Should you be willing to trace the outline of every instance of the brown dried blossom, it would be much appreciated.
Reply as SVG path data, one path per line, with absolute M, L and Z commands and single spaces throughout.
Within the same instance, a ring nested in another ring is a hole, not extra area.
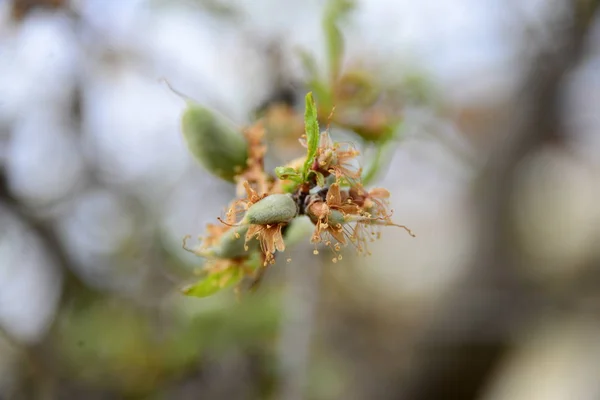
M 246 243 L 254 239 L 259 241 L 261 250 L 264 257 L 263 265 L 266 266 L 274 263 L 274 253 L 277 251 L 283 252 L 285 249 L 285 245 L 282 233 L 282 227 L 286 225 L 285 223 L 276 223 L 278 224 L 257 225 L 251 225 L 246 235 Z
M 341 258 L 337 254 L 341 248 L 349 242 L 355 246 L 359 253 L 370 254 L 367 247 L 367 243 L 381 236 L 379 229 L 383 226 L 394 226 L 401 227 L 414 237 L 412 231 L 405 226 L 396 224 L 391 221 L 391 212 L 388 205 L 389 192 L 382 188 L 377 188 L 367 192 L 358 184 L 347 191 L 340 191 L 339 184 L 333 183 L 327 191 L 325 200 L 315 199 L 309 202 L 307 212 L 315 226 L 311 241 L 315 243 L 323 243 L 334 251 L 335 256 L 334 260 Z M 337 243 L 332 243 L 331 238 Z
M 362 173 L 361 168 L 354 165 L 353 162 L 360 153 L 351 143 L 339 142 L 334 142 L 330 137 L 327 131 L 321 133 L 317 154 L 312 169 L 323 174 L 325 177 L 333 174 L 338 181 L 345 178 L 348 181 L 353 183 L 359 181 Z M 305 138 L 301 138 L 301 144 L 305 147 L 307 147 Z

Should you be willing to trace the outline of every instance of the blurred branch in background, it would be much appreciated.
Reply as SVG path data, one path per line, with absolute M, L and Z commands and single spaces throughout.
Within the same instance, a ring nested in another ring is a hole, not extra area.
M 4 171 L 0 168 L 0 205 L 21 222 L 40 240 L 45 252 L 49 253 L 48 267 L 54 263 L 59 266 L 63 289 L 61 297 L 63 304 L 78 293 L 84 290 L 89 290 L 86 286 L 73 271 L 70 260 L 65 249 L 55 233 L 53 227 L 49 222 L 35 218 L 20 201 L 11 194 Z M 52 361 L 47 358 L 44 349 L 44 342 L 33 344 L 22 341 L 20 337 L 14 337 L 7 331 L 0 327 L 2 335 L 12 345 L 19 355 L 24 367 L 22 374 L 23 381 L 33 383 L 29 385 L 23 385 L 23 390 L 31 396 L 37 398 L 47 398 L 48 394 L 53 392 L 52 386 L 56 380 L 55 373 L 51 367 Z M 15 268 L 20 267 L 16 264 Z
M 555 8 L 556 19 L 545 21 L 552 36 L 544 43 L 551 43 L 546 47 L 538 48 L 518 94 L 505 128 L 508 134 L 502 135 L 479 179 L 473 203 L 477 208 L 479 241 L 476 254 L 462 282 L 441 302 L 430 323 L 417 337 L 407 366 L 392 386 L 396 388 L 389 397 L 409 400 L 466 399 L 478 398 L 491 375 L 511 347 L 513 337 L 544 303 L 543 293 L 527 283 L 523 266 L 524 259 L 513 239 L 511 200 L 514 194 L 518 172 L 524 158 L 548 144 L 559 141 L 564 123 L 561 119 L 561 102 L 565 81 L 584 53 L 588 31 L 596 17 L 599 1 L 572 1 Z
M 64 299 L 68 298 L 71 291 L 77 291 L 82 289 L 89 290 L 77 275 L 73 273 L 74 269 L 71 265 L 71 261 L 67 253 L 50 223 L 41 219 L 35 218 L 17 198 L 13 196 L 9 189 L 6 177 L 2 169 L 0 167 L 0 203 L 6 207 L 14 215 L 27 225 L 42 241 L 47 250 L 51 253 L 51 256 L 60 267 L 64 275 L 64 284 L 67 292 L 62 294 Z

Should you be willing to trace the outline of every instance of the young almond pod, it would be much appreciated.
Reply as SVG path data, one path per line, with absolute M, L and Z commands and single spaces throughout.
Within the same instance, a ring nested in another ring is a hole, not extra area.
M 234 176 L 240 173 L 247 167 L 248 151 L 248 143 L 241 133 L 236 130 L 209 110 L 197 104 L 189 104 L 182 117 L 182 131 L 188 147 L 193 156 L 211 173 L 227 181 L 234 182 Z
M 248 256 L 253 251 L 258 250 L 259 246 L 259 242 L 255 240 L 252 240 L 245 244 L 245 237 L 249 227 L 246 225 L 242 226 L 237 226 L 230 229 L 222 235 L 218 244 L 210 248 L 205 252 L 209 255 L 225 259 L 233 259 Z
M 298 208 L 295 202 L 289 194 L 273 194 L 264 198 L 251 206 L 247 211 L 241 223 L 244 224 L 267 225 L 281 223 L 286 223 L 292 220 L 298 214 Z
M 335 227 L 339 226 L 351 221 L 351 216 L 347 215 L 337 210 L 331 208 L 323 201 L 316 201 L 311 203 L 309 207 L 307 207 L 306 212 L 312 223 L 316 224 L 325 220 L 328 225 Z
M 272 194 L 262 199 L 250 206 L 240 224 L 248 224 L 249 228 L 246 235 L 246 243 L 252 242 L 255 238 L 260 243 L 260 247 L 264 256 L 264 266 L 274 263 L 274 258 L 273 254 L 277 251 L 285 251 L 285 245 L 281 230 L 298 215 L 298 206 L 289 194 Z
M 310 235 L 314 229 L 314 224 L 308 216 L 299 216 L 290 222 L 284 234 L 284 239 L 287 246 L 293 246 L 297 244 L 305 241 L 307 237 L 310 237 Z

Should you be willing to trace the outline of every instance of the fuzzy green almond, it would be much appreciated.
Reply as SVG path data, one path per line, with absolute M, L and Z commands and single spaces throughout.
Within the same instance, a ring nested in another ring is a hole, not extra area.
M 328 222 L 331 226 L 335 226 L 344 224 L 350 221 L 349 220 L 342 212 L 341 212 L 337 210 L 331 210 L 328 217 Z
M 287 223 L 297 216 L 298 210 L 296 203 L 289 194 L 272 194 L 252 205 L 247 211 L 242 223 L 261 225 L 266 225 L 280 223 Z
M 352 216 L 346 216 L 341 212 L 337 210 L 330 210 L 327 217 L 327 223 L 332 226 L 342 225 L 349 222 L 354 222 Z M 311 212 L 309 207 L 307 214 L 314 225 L 319 221 L 319 217 L 315 215 Z
M 182 117 L 182 131 L 188 147 L 193 156 L 211 173 L 225 180 L 233 182 L 235 176 L 246 168 L 248 155 L 248 143 L 241 133 L 237 131 L 226 122 L 219 118 L 208 109 L 196 104 L 189 104 Z
M 292 220 L 289 224 L 287 229 L 284 234 L 284 240 L 286 245 L 286 249 L 297 244 L 305 241 L 310 235 L 314 230 L 314 225 L 308 216 L 304 215 L 296 218 Z
M 253 238 L 246 243 L 245 237 L 249 227 L 248 225 L 243 225 L 234 227 L 223 234 L 218 245 L 210 248 L 208 252 L 211 256 L 215 256 L 221 258 L 233 259 L 247 256 L 252 251 L 258 250 L 259 246 L 259 242 Z

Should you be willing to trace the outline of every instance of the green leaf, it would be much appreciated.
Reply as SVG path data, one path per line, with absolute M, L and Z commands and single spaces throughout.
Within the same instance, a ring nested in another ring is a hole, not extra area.
M 330 88 L 325 82 L 318 80 L 312 80 L 307 82 L 307 85 L 313 92 L 316 98 L 319 103 L 319 107 L 324 115 L 329 115 L 329 114 L 333 108 L 333 96 L 331 92 Z
M 326 36 L 327 44 L 329 75 L 331 83 L 337 81 L 341 69 L 344 50 L 344 42 L 343 37 L 336 24 L 332 23 L 324 26 Z
M 363 184 L 366 185 L 370 184 L 377 177 L 379 173 L 383 168 L 385 164 L 389 163 L 392 153 L 393 155 L 394 140 L 388 139 L 377 143 L 376 142 L 375 154 L 369 157 L 370 161 L 369 165 L 367 167 L 363 172 L 361 179 Z
M 318 67 L 316 61 L 312 55 L 306 51 L 301 49 L 298 52 L 304 69 L 307 75 L 307 80 L 306 84 L 314 94 L 321 107 L 329 112 L 333 106 L 332 95 L 330 89 L 329 84 L 323 80 Z
M 318 80 L 320 79 L 319 69 L 316 61 L 314 57 L 308 52 L 302 49 L 297 51 L 302 65 L 310 80 L 311 79 Z
M 307 144 L 307 157 L 303 166 L 302 173 L 303 180 L 306 180 L 307 177 L 316 155 L 319 143 L 320 134 L 318 120 L 317 110 L 311 91 L 306 96 L 305 125 L 305 129 Z
M 284 167 L 280 166 L 275 168 L 275 172 L 278 178 L 284 180 L 291 180 L 298 183 L 302 181 L 302 177 L 300 173 L 295 168 L 289 167 Z
M 243 273 L 242 269 L 233 266 L 225 270 L 209 274 L 207 277 L 181 290 L 186 296 L 202 297 L 207 297 L 223 289 L 238 283 L 243 277 Z
M 285 193 L 294 193 L 298 187 L 299 185 L 299 183 L 293 182 L 289 182 L 291 183 L 286 183 L 283 185 L 283 189 Z
M 325 32 L 330 79 L 332 83 L 336 81 L 340 72 L 343 59 L 344 49 L 344 38 L 338 26 L 339 20 L 347 14 L 355 5 L 352 0 L 330 0 L 326 10 L 323 22 L 323 28 Z

